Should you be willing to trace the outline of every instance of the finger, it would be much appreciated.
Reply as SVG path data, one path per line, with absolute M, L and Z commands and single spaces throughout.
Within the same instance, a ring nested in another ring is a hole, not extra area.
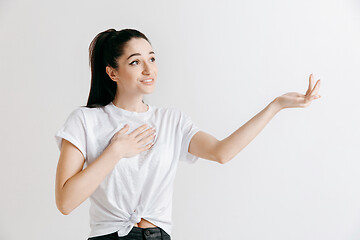
M 155 130 L 154 128 L 150 128 L 144 131 L 140 134 L 135 137 L 135 138 L 139 140 L 139 141 L 143 139 L 147 139 L 144 137 L 149 137 L 153 135 L 151 134 L 155 134 Z
M 305 102 L 310 102 L 321 97 L 320 95 L 316 94 L 315 95 L 307 96 L 305 100 Z
M 128 131 L 129 127 L 129 126 L 130 125 L 126 124 L 122 127 L 124 128 L 122 128 L 116 133 L 121 133 L 119 134 L 126 133 Z
M 154 143 L 150 143 L 141 148 L 141 151 L 144 151 L 149 149 L 152 148 L 153 144 L 154 146 Z
M 310 95 L 316 95 L 318 93 L 320 85 L 320 78 L 316 83 L 314 87 L 310 93 Z
M 148 126 L 146 125 L 148 124 L 144 124 L 142 125 L 129 134 L 129 136 L 136 136 L 137 135 Z
M 307 91 L 305 95 L 308 95 L 311 91 L 314 85 L 314 81 L 313 74 L 312 72 L 309 77 L 309 85 Z
M 151 139 L 152 141 L 151 141 L 152 143 L 154 139 L 156 135 L 154 134 L 156 133 L 153 133 L 149 135 L 150 136 L 145 137 L 138 141 L 138 143 L 142 145 L 150 141 Z

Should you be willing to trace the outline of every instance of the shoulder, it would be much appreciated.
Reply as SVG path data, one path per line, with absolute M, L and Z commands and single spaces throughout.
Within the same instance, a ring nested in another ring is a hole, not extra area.
M 84 114 L 83 113 L 82 107 L 79 107 L 72 109 L 68 115 L 67 119 L 69 120 L 72 119 L 83 119 Z
M 83 106 L 80 106 L 75 108 L 70 112 L 69 117 L 70 118 L 72 118 L 81 119 L 83 122 L 86 117 L 86 115 L 87 115 L 92 111 L 88 108 Z
M 84 114 L 85 109 L 86 107 L 81 106 L 79 107 L 78 107 L 72 110 L 73 111 L 69 114 L 74 115 L 83 116 Z
M 81 124 L 86 125 L 90 122 L 91 122 L 99 116 L 98 112 L 102 110 L 101 109 L 95 108 L 91 108 L 84 106 L 78 106 L 72 110 L 68 116 L 68 117 L 67 121 L 72 122 L 81 122 Z
M 176 107 L 160 107 L 162 108 L 158 108 L 161 116 L 163 118 L 167 117 L 168 120 L 174 121 L 181 124 L 190 122 L 192 121 L 190 116 L 184 111 L 183 111 Z
M 80 106 L 73 110 L 73 113 L 78 115 L 82 115 L 83 118 L 89 118 L 93 116 L 98 116 L 102 114 L 103 113 L 105 113 L 104 108 L 105 107 L 94 107 L 92 108 L 84 106 Z

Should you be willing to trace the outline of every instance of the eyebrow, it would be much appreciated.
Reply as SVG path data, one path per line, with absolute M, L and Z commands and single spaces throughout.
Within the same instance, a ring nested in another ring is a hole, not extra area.
M 127 61 L 130 57 L 138 55 L 142 55 L 139 53 L 133 53 L 135 54 L 131 54 L 127 59 Z M 150 51 L 149 54 L 156 54 L 152 51 Z

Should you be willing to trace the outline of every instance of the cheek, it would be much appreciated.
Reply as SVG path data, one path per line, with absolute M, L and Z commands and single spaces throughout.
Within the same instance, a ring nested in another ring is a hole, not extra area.
M 154 70 L 157 71 L 158 69 L 157 64 L 154 65 Z
M 130 82 L 134 82 L 134 80 L 137 80 L 139 75 L 139 70 L 135 68 L 128 68 L 128 70 L 127 68 L 125 72 L 124 70 L 124 75 L 123 75 L 126 80 L 126 81 Z

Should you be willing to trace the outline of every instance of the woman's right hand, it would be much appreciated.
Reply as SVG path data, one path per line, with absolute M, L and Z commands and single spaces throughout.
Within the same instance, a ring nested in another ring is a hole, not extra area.
M 126 158 L 131 157 L 138 154 L 143 151 L 150 149 L 155 143 L 152 142 L 144 146 L 143 145 L 155 137 L 155 129 L 149 127 L 147 130 L 143 131 L 147 127 L 147 123 L 142 125 L 129 134 L 126 134 L 130 126 L 126 124 L 125 126 L 116 133 L 114 135 L 111 140 L 109 145 L 107 146 L 108 151 L 113 151 L 116 155 L 120 155 L 121 158 L 126 157 Z

